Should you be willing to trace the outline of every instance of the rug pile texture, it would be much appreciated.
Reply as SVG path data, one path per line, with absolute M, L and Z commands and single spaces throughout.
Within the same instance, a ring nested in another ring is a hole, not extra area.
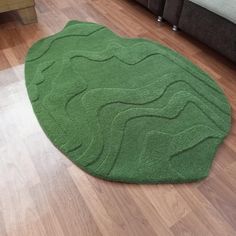
M 92 175 L 108 180 L 135 183 L 177 183 L 197 181 L 207 176 L 218 147 L 230 130 L 231 122 L 231 110 L 228 102 L 222 91 L 210 77 L 190 62 L 175 52 L 154 42 L 143 39 L 130 39 L 120 37 L 104 26 L 95 23 L 70 21 L 61 32 L 39 41 L 32 46 L 27 55 L 25 67 L 25 74 L 27 90 L 35 113 L 43 129 L 53 144 L 78 166 Z

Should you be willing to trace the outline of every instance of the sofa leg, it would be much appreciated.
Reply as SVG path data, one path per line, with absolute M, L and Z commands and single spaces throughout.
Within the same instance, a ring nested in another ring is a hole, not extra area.
M 178 27 L 175 25 L 173 25 L 172 30 L 176 32 L 177 30 L 178 32 Z
M 158 22 L 162 22 L 163 20 L 162 16 L 158 16 L 157 20 Z
M 18 8 L 17 12 L 20 18 L 23 23 L 24 24 L 28 24 L 32 23 L 37 22 L 37 17 L 36 12 L 34 7 L 27 7 L 29 8 L 19 9 Z

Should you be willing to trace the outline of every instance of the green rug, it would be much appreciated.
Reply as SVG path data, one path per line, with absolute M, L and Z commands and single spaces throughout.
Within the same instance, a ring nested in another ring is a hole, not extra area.
M 137 183 L 176 183 L 196 181 L 205 178 L 208 174 L 215 154 L 218 147 L 230 130 L 231 122 L 231 111 L 230 106 L 222 91 L 212 79 L 206 74 L 177 53 L 156 43 L 142 39 L 133 39 L 121 38 L 105 27 L 94 23 L 70 21 L 61 32 L 37 42 L 28 52 L 25 67 L 26 86 L 35 113 L 43 129 L 49 138 L 67 157 L 84 170 L 93 175 L 107 180 Z

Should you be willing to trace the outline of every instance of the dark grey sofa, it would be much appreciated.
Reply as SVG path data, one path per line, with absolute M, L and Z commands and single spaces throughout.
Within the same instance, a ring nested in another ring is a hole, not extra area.
M 163 13 L 163 18 L 169 22 L 169 23 L 173 25 L 173 28 L 171 28 L 175 31 L 177 31 L 178 25 L 179 20 L 183 5 L 184 1 L 182 0 L 166 0 Z
M 135 0 L 147 8 L 157 16 L 160 22 L 162 20 L 163 10 L 164 10 L 165 0 Z
M 177 30 L 178 28 L 201 41 L 225 56 L 234 62 L 236 62 L 236 5 L 234 5 L 236 0 L 229 0 L 225 1 L 221 0 L 208 1 L 198 0 L 135 0 L 145 6 L 157 16 L 160 22 L 164 18 L 168 22 L 173 25 L 173 30 Z M 230 12 L 230 14 L 226 13 Z
M 191 35 L 209 46 L 222 54 L 236 63 L 236 24 L 230 20 L 211 11 L 191 1 L 185 0 L 183 4 L 182 9 L 178 23 L 178 27 L 183 31 Z

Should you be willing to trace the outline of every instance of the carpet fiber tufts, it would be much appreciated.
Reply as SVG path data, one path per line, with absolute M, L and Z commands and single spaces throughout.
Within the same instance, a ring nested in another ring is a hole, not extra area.
M 101 178 L 116 181 L 139 183 L 176 183 L 196 181 L 202 179 L 208 175 L 217 148 L 229 131 L 231 122 L 231 112 L 229 104 L 221 90 L 209 76 L 175 52 L 156 43 L 142 39 L 131 39 L 121 38 L 105 27 L 94 23 L 70 21 L 61 32 L 37 42 L 29 51 L 26 59 L 25 72 L 27 90 L 36 115 L 43 129 L 51 141 L 78 166 L 93 175 Z

